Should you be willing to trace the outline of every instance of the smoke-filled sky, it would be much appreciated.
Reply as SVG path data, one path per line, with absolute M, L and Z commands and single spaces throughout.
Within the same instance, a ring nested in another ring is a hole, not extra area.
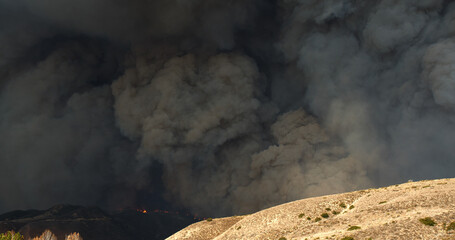
M 455 2 L 439 0 L 177 0 L 0 0 L 0 202 L 0 211 L 22 208 L 45 208 L 57 203 L 97 205 L 110 210 L 131 207 L 153 207 L 164 202 L 165 207 L 187 209 L 194 213 L 213 216 L 247 213 L 296 199 L 414 180 L 455 177 Z

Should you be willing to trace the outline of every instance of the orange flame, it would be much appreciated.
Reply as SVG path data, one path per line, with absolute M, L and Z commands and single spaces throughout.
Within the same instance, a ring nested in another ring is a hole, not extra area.
M 148 211 L 145 209 L 136 209 L 136 211 L 145 214 L 153 213 L 168 214 L 177 215 L 181 215 L 181 213 L 177 211 L 175 212 L 170 211 L 166 210 L 154 209 L 155 210 Z M 199 217 L 197 214 L 191 215 L 187 213 L 186 216 L 191 216 L 196 220 L 204 220 L 207 218 Z
M 146 214 L 147 212 L 147 210 L 143 209 L 137 209 L 136 211 Z

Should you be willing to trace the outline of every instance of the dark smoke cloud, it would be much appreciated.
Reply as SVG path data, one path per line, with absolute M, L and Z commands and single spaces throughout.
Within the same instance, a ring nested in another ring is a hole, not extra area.
M 18 208 L 43 208 L 55 203 L 96 204 L 106 208 L 131 207 L 150 204 L 146 200 L 158 196 L 174 207 L 186 208 L 195 213 L 217 215 L 246 213 L 276 204 L 301 198 L 399 182 L 411 179 L 453 177 L 455 165 L 451 147 L 455 141 L 455 77 L 454 33 L 455 5 L 449 1 L 429 0 L 422 1 L 288 0 L 267 1 L 251 0 L 210 1 L 194 0 L 122 1 L 118 0 L 78 1 L 0 0 L 0 166 L 2 170 L 0 189 L 0 210 Z

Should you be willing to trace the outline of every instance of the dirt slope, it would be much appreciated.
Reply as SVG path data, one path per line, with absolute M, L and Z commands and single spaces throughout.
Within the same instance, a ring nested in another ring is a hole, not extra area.
M 455 179 L 443 179 L 437 180 L 413 182 L 376 189 L 371 189 L 347 193 L 304 199 L 280 205 L 249 215 L 215 219 L 211 221 L 202 221 L 191 225 L 171 236 L 167 240 L 195 240 L 214 239 L 218 240 L 233 239 L 272 239 L 279 240 L 280 238 L 309 240 L 318 239 L 342 239 L 349 236 L 355 239 L 401 239 L 405 240 L 414 239 L 422 239 L 429 240 L 434 239 L 455 240 Z M 419 220 L 428 217 L 432 218 L 436 224 L 432 226 L 426 225 Z

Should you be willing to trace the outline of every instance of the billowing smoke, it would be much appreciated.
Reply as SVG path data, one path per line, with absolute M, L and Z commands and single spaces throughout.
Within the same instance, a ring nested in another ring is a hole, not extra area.
M 308 197 L 400 182 L 412 179 L 452 177 L 455 170 L 455 154 L 451 149 L 455 141 L 455 3 L 441 0 L 402 1 L 388 0 L 365 1 L 349 0 L 231 0 L 227 1 L 179 0 L 134 1 L 112 0 L 81 1 L 67 0 L 0 0 L 0 211 L 18 208 L 44 208 L 56 203 L 96 205 L 109 209 L 140 206 L 153 207 L 157 198 L 174 208 L 183 208 L 199 214 L 218 215 L 246 213 L 284 202 Z

